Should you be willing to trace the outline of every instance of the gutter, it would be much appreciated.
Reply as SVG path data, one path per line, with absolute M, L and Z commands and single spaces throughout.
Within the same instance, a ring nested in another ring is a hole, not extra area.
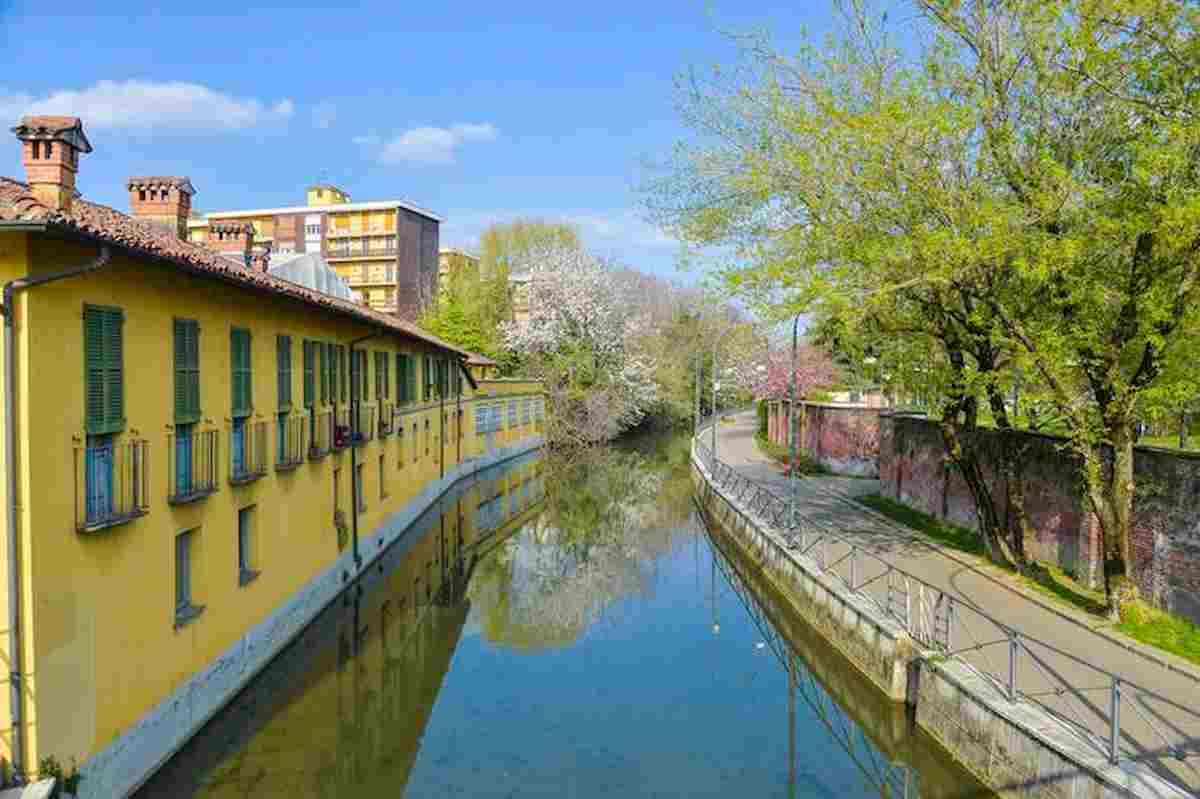
M 110 262 L 111 250 L 103 244 L 97 257 L 76 267 L 35 276 L 27 276 L 7 282 L 3 288 L 3 304 L 0 310 L 4 317 L 4 451 L 9 495 L 6 510 L 9 573 L 8 580 L 10 643 L 9 677 L 11 718 L 13 731 L 11 749 L 13 770 L 16 775 L 22 775 L 25 749 L 23 722 L 23 660 L 21 626 L 21 576 L 19 538 L 17 530 L 18 484 L 15 462 L 15 394 L 17 385 L 15 359 L 14 296 L 17 291 L 98 270 Z

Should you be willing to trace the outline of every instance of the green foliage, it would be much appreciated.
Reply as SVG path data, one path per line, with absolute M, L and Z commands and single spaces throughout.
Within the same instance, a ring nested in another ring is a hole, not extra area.
M 74 759 L 68 772 L 54 755 L 47 755 L 40 760 L 39 767 L 39 778 L 44 779 L 55 779 L 55 784 L 51 797 L 59 797 L 65 793 L 73 795 L 77 793 L 81 778 Z
M 769 412 L 769 406 L 767 402 L 760 400 L 757 404 L 757 418 L 758 422 L 757 435 L 765 438 L 768 432 Z
M 776 443 L 770 440 L 764 432 L 758 432 L 756 436 L 756 441 L 760 450 L 769 457 L 786 466 L 790 463 L 790 454 L 788 446 Z M 797 455 L 797 467 L 801 475 L 826 475 L 831 474 L 830 470 L 822 464 L 804 453 L 800 451 Z

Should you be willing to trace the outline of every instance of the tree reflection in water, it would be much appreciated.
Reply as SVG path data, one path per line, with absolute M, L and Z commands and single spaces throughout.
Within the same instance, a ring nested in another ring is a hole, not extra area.
M 567 459 L 551 454 L 545 464 L 545 505 L 540 515 L 499 546 L 493 556 L 479 565 L 468 590 L 473 616 L 467 626 L 477 626 L 489 642 L 524 650 L 566 646 L 576 641 L 589 627 L 604 620 L 615 599 L 647 592 L 658 557 L 669 550 L 678 537 L 694 533 L 689 521 L 691 484 L 686 469 L 668 468 L 687 461 L 686 439 L 675 436 L 641 436 L 625 447 L 598 449 Z

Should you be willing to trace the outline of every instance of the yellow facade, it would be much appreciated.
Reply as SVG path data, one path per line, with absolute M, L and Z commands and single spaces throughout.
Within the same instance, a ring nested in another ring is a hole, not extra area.
M 350 202 L 349 194 L 331 185 L 326 184 L 309 187 L 306 192 L 307 206 L 316 206 L 336 204 L 342 204 Z
M 279 296 L 252 292 L 117 252 L 100 271 L 19 292 L 15 299 L 17 463 L 3 465 L 19 474 L 18 540 L 21 551 L 26 765 L 46 755 L 82 762 L 122 733 L 333 562 L 342 553 L 334 512 L 350 515 L 352 456 L 361 476 L 360 533 L 367 535 L 456 463 L 540 434 L 539 414 L 525 415 L 524 401 L 540 402 L 537 384 L 516 382 L 486 383 L 460 397 L 419 400 L 404 407 L 397 432 L 305 462 L 290 471 L 277 470 L 275 446 L 267 446 L 267 474 L 243 485 L 230 484 L 231 334 L 234 326 L 250 331 L 252 420 L 266 424 L 273 445 L 277 425 L 305 414 L 301 341 L 311 339 L 346 344 L 380 329 Z M 76 531 L 85 477 L 79 454 L 85 445 L 83 315 L 85 303 L 123 310 L 124 426 L 116 442 L 146 441 L 147 514 L 89 534 Z M 217 492 L 197 501 L 171 505 L 170 440 L 174 428 L 173 322 L 180 317 L 199 322 L 199 368 L 202 418 L 197 430 L 217 430 Z M 48 272 L 95 257 L 96 248 L 17 232 L 0 232 L 0 280 Z M 175 536 L 192 529 L 192 593 L 201 615 L 179 627 L 175 615 Z M 368 352 L 399 353 L 447 356 L 431 343 L 390 331 L 359 346 Z M 278 419 L 277 338 L 281 333 L 292 339 L 292 411 Z M 242 585 L 238 555 L 238 513 L 254 506 L 250 556 L 258 577 Z M 388 398 L 375 397 L 375 360 L 369 353 L 366 410 L 377 415 L 397 401 L 394 370 Z M 493 433 L 476 433 L 477 407 L 501 408 L 501 428 Z M 7 690 L 0 692 L 0 718 L 10 719 Z M 12 728 L 0 734 L 0 749 L 11 746 Z M 510 425 L 513 403 L 518 406 L 516 425 Z

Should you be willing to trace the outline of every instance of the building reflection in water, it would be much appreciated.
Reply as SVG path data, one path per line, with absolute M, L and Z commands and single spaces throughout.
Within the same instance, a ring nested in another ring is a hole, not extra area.
M 284 797 L 288 798 L 399 795 L 408 780 L 429 715 L 463 631 L 470 605 L 465 589 L 477 564 L 487 553 L 538 513 L 544 491 L 540 453 L 532 453 L 486 471 L 451 491 L 409 529 L 240 694 L 139 791 L 138 797 Z

